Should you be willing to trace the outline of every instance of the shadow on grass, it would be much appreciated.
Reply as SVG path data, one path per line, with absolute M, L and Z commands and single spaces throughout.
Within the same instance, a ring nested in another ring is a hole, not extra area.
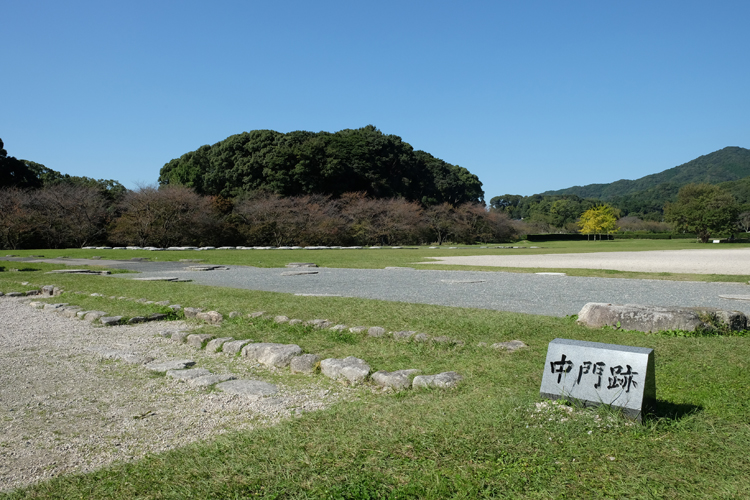
M 657 400 L 655 408 L 653 412 L 649 413 L 648 418 L 653 419 L 664 419 L 676 421 L 704 410 L 702 406 L 683 403 L 674 403 L 663 400 Z

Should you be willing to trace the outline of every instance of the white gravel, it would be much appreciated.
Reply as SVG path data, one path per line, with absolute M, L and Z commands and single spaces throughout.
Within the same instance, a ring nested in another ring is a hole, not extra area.
M 642 272 L 663 272 L 693 274 L 709 274 L 750 275 L 750 248 L 711 248 L 709 249 L 625 252 L 574 253 L 566 254 L 508 255 L 461 256 L 447 257 L 429 257 L 430 261 L 420 263 L 496 267 L 601 269 Z
M 153 453 L 175 448 L 233 430 L 247 430 L 259 425 L 268 425 L 300 412 L 321 409 L 343 396 L 344 390 L 329 390 L 330 385 L 320 377 L 305 379 L 303 390 L 280 386 L 280 391 L 274 397 L 255 399 L 192 387 L 185 383 L 152 373 L 141 366 L 106 359 L 95 350 L 115 349 L 153 357 L 157 360 L 188 358 L 215 373 L 233 373 L 247 379 L 271 374 L 242 360 L 207 354 L 155 335 L 166 326 L 157 322 L 133 326 L 101 327 L 30 307 L 25 299 L 1 298 L 0 303 L 0 446 L 0 490 L 8 490 L 60 475 L 94 470 L 115 461 L 128 461 Z M 172 329 L 184 326 L 171 321 L 168 327 Z

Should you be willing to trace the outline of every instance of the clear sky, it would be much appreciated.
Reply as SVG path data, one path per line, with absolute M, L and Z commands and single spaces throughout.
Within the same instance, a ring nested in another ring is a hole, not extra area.
M 66 174 L 115 179 L 132 188 L 138 183 L 156 183 L 161 166 L 173 158 L 236 133 L 255 129 L 329 131 L 372 125 L 446 161 L 466 167 L 483 181 L 487 200 L 499 194 L 530 194 L 577 185 L 636 178 L 670 168 L 727 146 L 750 147 L 750 1 L 449 1 L 173 1 L 69 1 L 0 0 L 0 134 L 10 155 L 38 162 Z

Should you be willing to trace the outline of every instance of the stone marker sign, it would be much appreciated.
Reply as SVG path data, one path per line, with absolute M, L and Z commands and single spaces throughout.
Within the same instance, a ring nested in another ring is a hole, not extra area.
M 653 409 L 656 399 L 653 349 L 557 338 L 549 343 L 540 392 L 540 397 L 552 399 L 569 399 L 590 406 L 605 404 L 620 408 L 626 416 L 641 421 L 643 414 Z

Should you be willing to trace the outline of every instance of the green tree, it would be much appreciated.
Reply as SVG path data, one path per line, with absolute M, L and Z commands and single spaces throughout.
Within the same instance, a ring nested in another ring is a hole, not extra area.
M 608 205 L 599 205 L 586 210 L 581 216 L 578 225 L 582 234 L 594 234 L 596 239 L 596 234 L 611 234 L 617 232 L 618 228 L 617 223 L 618 217 L 615 209 Z
M 676 231 L 695 233 L 701 242 L 706 243 L 711 235 L 719 233 L 730 234 L 735 231 L 738 216 L 740 209 L 733 196 L 716 185 L 704 184 L 689 184 L 684 186 L 679 190 L 676 201 L 665 206 L 665 220 L 673 225 Z

